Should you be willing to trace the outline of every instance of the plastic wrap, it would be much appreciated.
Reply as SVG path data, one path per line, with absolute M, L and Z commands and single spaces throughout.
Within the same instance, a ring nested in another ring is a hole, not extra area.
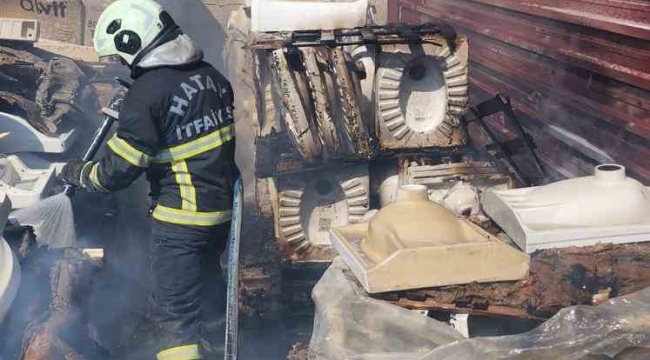
M 564 309 L 551 319 L 530 332 L 510 336 L 477 338 L 464 340 L 448 325 L 385 302 L 369 298 L 343 263 L 337 258 L 314 289 L 313 296 L 316 306 L 315 322 L 309 353 L 309 360 L 337 360 L 341 359 L 360 360 L 490 360 L 495 359 L 520 360 L 585 360 L 616 359 L 625 360 L 650 359 L 650 289 L 627 296 L 610 300 L 597 307 L 577 306 Z
M 521 360 L 525 359 L 546 360 L 583 360 L 618 359 L 625 360 L 650 359 L 650 288 L 641 292 L 624 297 L 613 299 L 599 306 L 577 306 L 563 309 L 555 316 L 532 331 L 522 334 L 510 336 L 483 338 L 476 338 L 439 347 L 420 360 L 452 360 L 494 359 Z
M 415 312 L 398 307 L 386 302 L 369 298 L 341 259 L 337 258 L 326 272 L 314 289 L 312 294 L 316 307 L 316 311 L 313 334 L 310 345 L 309 360 L 367 360 L 418 359 L 439 345 L 451 343 L 462 338 L 460 334 L 444 323 L 433 320 Z

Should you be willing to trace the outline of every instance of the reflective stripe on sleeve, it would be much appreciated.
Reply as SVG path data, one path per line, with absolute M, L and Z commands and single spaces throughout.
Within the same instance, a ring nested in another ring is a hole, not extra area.
M 109 140 L 107 144 L 110 149 L 131 164 L 135 166 L 144 168 L 149 166 L 150 156 L 138 150 L 131 145 L 126 141 L 122 139 L 115 135 Z
M 90 189 L 91 187 L 87 184 L 85 180 L 86 180 L 85 177 L 88 176 L 90 172 L 89 167 L 91 170 L 94 163 L 92 162 L 86 162 L 83 166 L 79 174 L 79 178 L 78 180 L 81 187 L 86 189 Z
M 202 359 L 199 349 L 199 345 L 185 345 L 181 346 L 172 348 L 162 351 L 157 354 L 157 360 L 191 360 Z
M 98 175 L 98 171 L 99 163 L 95 163 L 92 168 L 90 174 L 90 180 L 94 188 L 100 192 L 109 193 L 110 191 L 103 186 L 99 180 Z
M 167 207 L 161 205 L 157 205 L 153 213 L 154 218 L 160 221 L 181 225 L 208 226 L 216 226 L 230 221 L 232 217 L 232 211 L 204 212 L 190 211 L 179 209 L 175 209 Z
M 151 161 L 155 163 L 164 163 L 181 161 L 217 148 L 228 142 L 233 140 L 235 137 L 235 132 L 234 123 L 224 128 L 213 132 L 207 135 L 193 141 L 167 149 L 161 150 Z

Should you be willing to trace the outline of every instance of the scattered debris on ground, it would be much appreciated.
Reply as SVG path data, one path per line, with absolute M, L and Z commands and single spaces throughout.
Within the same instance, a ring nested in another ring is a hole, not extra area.
M 103 259 L 86 255 L 83 251 L 74 249 L 54 250 L 39 246 L 30 227 L 8 227 L 4 234 L 10 245 L 19 257 L 22 269 L 21 286 L 10 312 L 0 328 L 0 333 L 4 334 L 0 350 L 3 358 L 10 359 L 40 360 L 57 359 L 108 359 L 108 353 L 98 343 L 91 325 L 87 319 L 89 309 L 87 303 L 89 299 L 88 295 L 95 274 L 101 269 Z

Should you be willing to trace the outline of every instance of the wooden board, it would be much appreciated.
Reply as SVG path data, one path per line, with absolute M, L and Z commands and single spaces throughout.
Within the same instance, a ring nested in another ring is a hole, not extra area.
M 593 304 L 594 294 L 608 292 L 612 297 L 626 295 L 650 287 L 650 243 L 615 245 L 606 244 L 589 247 L 576 247 L 539 251 L 531 255 L 531 268 L 529 276 L 517 282 L 507 282 L 465 285 L 382 294 L 378 297 L 410 309 L 426 310 L 439 310 L 455 313 L 467 313 L 480 315 L 509 316 L 524 318 L 549 318 L 563 308 L 575 305 Z

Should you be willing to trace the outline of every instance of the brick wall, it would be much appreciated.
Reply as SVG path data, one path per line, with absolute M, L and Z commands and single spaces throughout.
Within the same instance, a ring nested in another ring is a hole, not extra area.
M 116 0 L 83 0 L 86 7 L 86 12 L 85 21 L 83 25 L 84 37 L 85 41 L 84 44 L 88 46 L 92 46 L 94 41 L 92 41 L 94 34 L 95 28 L 100 15 L 107 5 L 115 1 Z
M 83 24 L 85 21 L 85 6 L 82 0 L 0 0 L 0 14 L 4 17 L 31 19 L 36 19 L 40 21 L 41 25 L 41 38 L 42 38 L 77 44 L 84 44 L 84 37 Z

